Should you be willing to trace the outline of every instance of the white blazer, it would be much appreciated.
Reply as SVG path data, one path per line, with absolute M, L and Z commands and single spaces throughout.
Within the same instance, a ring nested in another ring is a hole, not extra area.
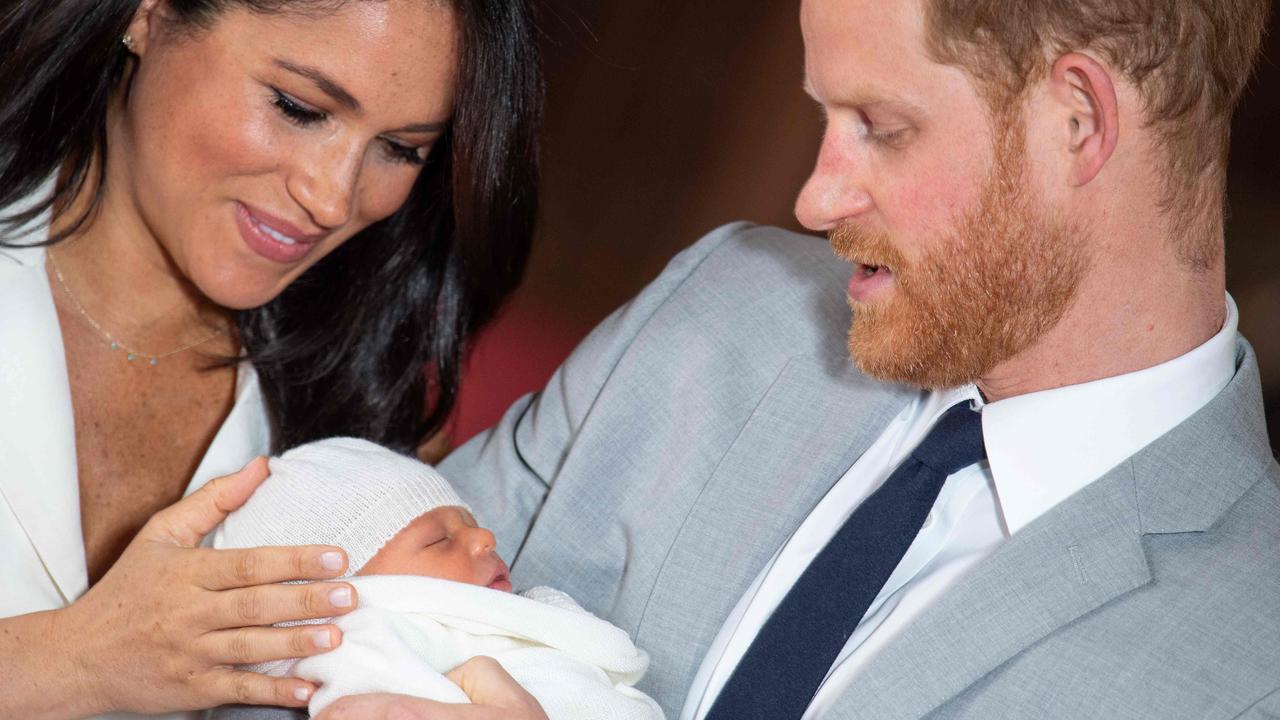
M 0 618 L 64 607 L 82 595 L 88 588 L 81 519 L 72 406 L 62 337 L 45 268 L 43 247 L 0 248 L 0 559 Z M 238 368 L 235 403 L 187 487 L 188 494 L 212 478 L 235 471 L 256 456 L 270 451 L 269 427 L 256 376 L 248 362 Z M 47 235 L 47 223 L 40 223 L 27 230 L 23 237 L 35 241 Z

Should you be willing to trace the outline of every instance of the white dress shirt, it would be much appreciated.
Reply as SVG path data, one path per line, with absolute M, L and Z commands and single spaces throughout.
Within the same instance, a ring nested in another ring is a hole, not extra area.
M 1189 353 L 1153 367 L 1112 378 L 1019 396 L 984 405 L 976 386 L 918 394 L 824 497 L 755 579 L 723 624 L 696 674 L 680 720 L 702 720 L 765 622 L 810 563 L 864 499 L 876 490 L 926 435 L 943 412 L 956 403 L 969 401 L 980 412 L 988 459 L 950 474 L 922 529 L 843 648 L 803 717 L 807 720 L 822 717 L 868 663 L 912 621 L 977 564 L 1028 524 L 1194 414 L 1220 392 L 1234 375 L 1237 309 L 1228 295 L 1226 323 L 1216 335 Z

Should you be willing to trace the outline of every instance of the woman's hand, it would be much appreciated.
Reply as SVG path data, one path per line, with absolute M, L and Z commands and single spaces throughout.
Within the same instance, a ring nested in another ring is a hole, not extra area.
M 460 687 L 472 701 L 471 705 L 442 703 L 403 695 L 379 694 L 358 695 L 341 698 L 327 707 L 313 720 L 549 720 L 536 700 L 526 691 L 492 658 L 480 656 L 469 660 L 448 673 L 447 677 Z
M 216 550 L 196 547 L 229 513 L 242 505 L 268 474 L 266 460 L 259 458 L 237 473 L 217 479 L 151 518 L 100 582 L 66 609 L 0 621 L 0 651 L 10 650 L 2 636 L 12 636 L 16 647 L 25 646 L 33 664 L 26 667 L 0 659 L 0 667 L 25 681 L 0 700 L 0 716 L 84 715 L 115 710 L 156 713 L 238 703 L 305 706 L 316 687 L 299 679 L 270 677 L 234 669 L 233 665 L 318 654 L 338 645 L 341 633 L 332 624 L 282 628 L 261 627 L 277 622 L 342 615 L 356 605 L 354 589 L 348 584 L 278 585 L 285 580 L 320 580 L 340 575 L 346 566 L 345 553 L 336 547 L 317 546 Z

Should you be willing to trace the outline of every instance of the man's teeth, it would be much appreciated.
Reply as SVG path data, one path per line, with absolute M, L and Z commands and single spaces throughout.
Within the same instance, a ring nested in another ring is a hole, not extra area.
M 297 244 L 297 240 L 291 237 L 282 234 L 267 225 L 255 221 L 256 226 L 265 233 L 283 244 L 291 246 Z

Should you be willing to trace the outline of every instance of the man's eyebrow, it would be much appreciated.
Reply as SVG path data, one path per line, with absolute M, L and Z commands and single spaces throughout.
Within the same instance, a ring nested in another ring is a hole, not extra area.
M 920 106 L 906 99 L 882 92 L 880 89 L 872 87 L 857 87 L 850 90 L 849 94 L 824 100 L 818 96 L 817 92 L 807 75 L 803 82 L 803 90 L 808 96 L 821 105 L 843 106 L 861 108 L 868 108 L 877 106 L 889 108 L 902 112 L 921 114 Z
M 310 66 L 300 65 L 281 59 L 277 58 L 273 61 L 278 67 L 306 78 L 310 80 L 323 92 L 341 105 L 355 112 L 361 112 L 361 105 L 355 97 L 338 83 L 320 70 Z

